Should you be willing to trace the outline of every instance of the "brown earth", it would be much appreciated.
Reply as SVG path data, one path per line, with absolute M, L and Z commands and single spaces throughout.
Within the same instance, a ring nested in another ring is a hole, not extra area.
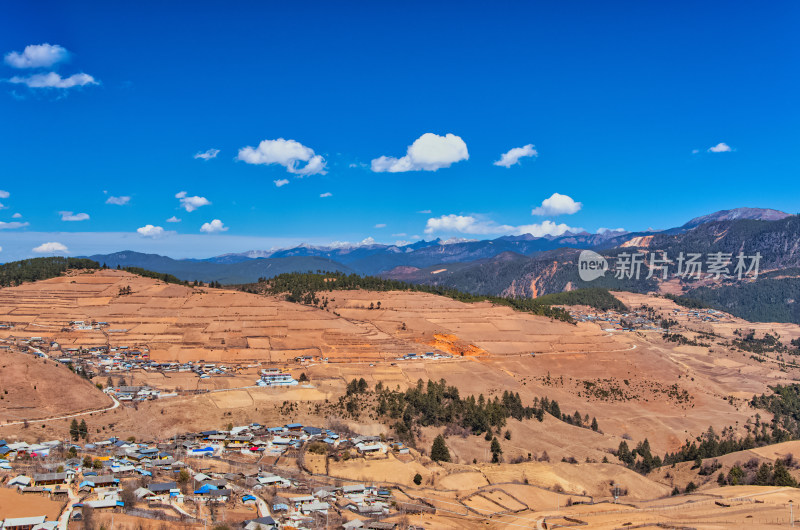
M 80 377 L 59 362 L 8 351 L 4 351 L 0 356 L 0 424 L 10 421 L 34 420 L 107 407 L 113 404 L 110 398 L 99 390 L 89 381 Z
M 328 311 L 267 297 L 220 289 L 188 288 L 109 270 L 69 276 L 0 290 L 0 319 L 16 326 L 0 333 L 0 338 L 41 336 L 57 340 L 66 347 L 104 344 L 149 347 L 155 359 L 238 363 L 239 372 L 200 381 L 193 373 L 126 373 L 126 380 L 169 390 L 215 390 L 210 393 L 169 398 L 84 416 L 90 428 L 90 439 L 133 435 L 140 439 L 252 422 L 282 424 L 295 421 L 326 426 L 336 418 L 320 412 L 325 401 L 335 402 L 353 377 L 403 390 L 422 380 L 445 379 L 463 395 L 499 396 L 505 391 L 518 392 L 525 404 L 544 396 L 558 400 L 562 411 L 597 418 L 600 433 L 567 424 L 547 415 L 544 422 L 508 420 L 509 440 L 499 435 L 505 460 L 522 460 L 519 464 L 489 465 L 488 442 L 481 436 L 447 436 L 454 463 L 440 466 L 422 458 L 355 459 L 330 465 L 330 475 L 358 481 L 401 483 L 413 495 L 458 505 L 467 516 L 436 515 L 436 527 L 455 528 L 484 525 L 532 524 L 549 513 L 569 513 L 601 529 L 625 523 L 683 522 L 699 529 L 746 523 L 746 514 L 755 514 L 752 527 L 778 520 L 788 498 L 781 492 L 746 490 L 765 499 L 764 504 L 735 500 L 741 508 L 726 511 L 707 499 L 730 499 L 735 488 L 718 489 L 709 481 L 701 483 L 701 495 L 645 502 L 667 496 L 673 487 L 699 478 L 689 462 L 642 477 L 620 466 L 610 453 L 625 436 L 631 445 L 647 437 L 655 453 L 670 451 L 713 426 L 718 433 L 728 425 L 739 433 L 756 412 L 745 401 L 774 384 L 788 382 L 799 376 L 796 369 L 756 361 L 731 348 L 678 346 L 653 333 L 611 333 L 592 323 L 569 324 L 482 303 L 468 304 L 429 294 L 408 292 L 331 291 Z M 14 369 L 17 390 L 5 382 L 6 367 L 0 374 L 18 408 L 29 393 L 39 417 L 103 406 L 108 399 L 69 369 L 25 355 L 0 352 L 1 361 Z M 800 337 L 800 326 L 753 324 L 726 317 L 721 323 L 704 323 L 673 313 L 687 311 L 660 297 L 619 293 L 628 306 L 649 305 L 692 329 L 733 337 L 733 329 L 779 329 L 783 338 Z M 310 376 L 310 384 L 289 389 L 249 388 L 260 367 L 278 367 Z M 2 438 L 33 441 L 65 437 L 70 419 L 35 424 L 36 430 L 3 426 Z M 614 480 L 629 491 L 626 501 L 637 506 L 604 505 L 564 507 L 570 498 L 611 499 L 609 486 Z M 755 457 L 766 461 L 798 448 L 777 446 L 719 458 L 725 467 Z M 366 416 L 345 422 L 363 434 L 390 433 L 387 427 Z M 453 359 L 434 361 L 402 361 L 397 358 L 408 352 L 422 353 L 434 349 L 453 354 Z M 60 331 L 70 320 L 109 321 L 107 331 Z M 417 446 L 425 450 L 442 428 L 422 428 Z M 302 365 L 292 362 L 299 355 L 315 355 L 315 361 Z M 534 460 L 546 452 L 551 462 L 528 461 L 529 453 Z M 412 484 L 416 472 L 425 480 L 419 489 Z M 130 285 L 134 294 L 119 296 L 119 288 Z M 73 397 L 63 401 L 65 384 Z M 571 456 L 578 464 L 559 462 Z M 504 506 L 516 513 L 502 514 Z

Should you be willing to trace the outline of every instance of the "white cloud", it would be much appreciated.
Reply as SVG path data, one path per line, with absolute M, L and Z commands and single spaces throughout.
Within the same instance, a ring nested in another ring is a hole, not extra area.
M 426 235 L 439 232 L 450 233 L 457 232 L 461 233 L 486 235 L 491 234 L 507 234 L 514 235 L 531 234 L 536 237 L 551 236 L 560 236 L 567 232 L 581 231 L 583 229 L 571 227 L 563 223 L 557 224 L 548 220 L 541 223 L 518 226 L 499 224 L 491 220 L 479 217 L 450 214 L 428 219 L 425 230 Z
M 513 227 L 502 225 L 498 225 L 491 221 L 481 220 L 472 216 L 463 216 L 454 214 L 450 214 L 435 218 L 429 218 L 426 224 L 425 233 L 430 234 L 437 232 L 457 232 L 475 234 L 479 234 L 500 233 L 509 231 Z
M 700 152 L 699 149 L 694 149 L 690 152 L 693 154 L 698 154 Z
M 218 149 L 211 148 L 204 152 L 199 152 L 194 155 L 194 158 L 197 159 L 209 160 L 215 158 L 221 151 Z
M 379 223 L 375 225 L 374 224 L 374 228 L 385 228 L 387 225 L 384 223 Z
M 573 214 L 579 211 L 582 207 L 582 203 L 574 201 L 570 196 L 554 193 L 552 196 L 544 200 L 540 206 L 532 210 L 531 214 L 539 216 L 553 216 L 565 214 Z
M 211 202 L 204 197 L 196 196 L 188 196 L 187 191 L 181 191 L 174 196 L 180 200 L 180 206 L 184 208 L 187 212 L 191 212 L 203 206 L 212 204 Z
M 391 237 L 407 237 L 407 233 L 395 233 L 391 235 L 393 236 Z
M 60 211 L 61 219 L 63 221 L 82 221 L 87 220 L 91 217 L 86 213 L 79 213 L 75 214 L 71 211 Z
M 533 144 L 528 144 L 522 147 L 513 148 L 501 155 L 500 160 L 494 162 L 494 165 L 508 168 L 519 163 L 520 158 L 527 157 L 537 157 L 538 153 Z
M 4 59 L 5 63 L 14 68 L 30 68 L 49 67 L 68 58 L 69 54 L 66 49 L 58 45 L 51 45 L 46 43 L 38 45 L 27 45 L 22 53 L 13 51 L 5 55 Z
M 22 214 L 20 213 L 14 213 L 12 216 L 12 218 L 19 219 L 17 218 L 22 218 Z
M 431 214 L 432 212 L 432 210 L 428 209 L 424 210 L 421 210 L 416 213 L 425 214 Z
M 29 226 L 29 222 L 4 222 L 0 221 L 0 230 L 23 228 L 24 227 Z
M 177 216 L 172 216 L 166 220 L 166 222 L 173 223 L 177 223 L 181 222 L 181 219 L 176 217 Z
M 615 228 L 617 229 L 602 228 L 602 227 L 597 229 L 597 234 L 618 233 L 623 233 L 628 232 L 623 228 Z
M 327 173 L 325 159 L 321 156 L 315 154 L 314 150 L 294 140 L 279 138 L 275 140 L 264 140 L 255 148 L 248 146 L 240 149 L 237 158 L 249 164 L 257 164 L 266 165 L 277 164 L 286 168 L 287 172 L 300 176 L 304 176 Z M 300 163 L 306 164 L 299 166 Z
M 371 169 L 375 172 L 402 172 L 423 170 L 428 171 L 435 171 L 441 168 L 446 168 L 455 163 L 469 158 L 467 146 L 461 137 L 449 133 L 444 136 L 440 136 L 432 133 L 425 133 L 410 145 L 405 156 L 398 158 L 383 156 L 372 160 Z
M 723 142 L 721 142 L 716 145 L 711 147 L 706 151 L 714 153 L 730 152 L 733 150 L 730 146 Z
M 333 193 L 327 192 L 320 194 L 320 198 L 324 198 L 331 197 Z
M 398 240 L 394 242 L 394 246 L 399 247 L 403 247 L 412 244 L 412 242 L 411 241 L 403 240 Z
M 55 253 L 68 253 L 68 248 L 64 245 L 58 242 L 46 242 L 32 249 L 33 252 L 50 254 Z
M 117 205 L 121 206 L 126 204 L 130 201 L 131 197 L 129 196 L 121 196 L 117 197 L 115 196 L 111 196 L 106 200 L 106 204 Z
M 159 226 L 155 226 L 151 224 L 148 224 L 144 226 L 137 229 L 137 233 L 145 237 L 150 237 L 155 238 L 164 235 L 165 231 L 163 227 Z
M 201 232 L 209 233 L 217 233 L 227 231 L 229 227 L 225 227 L 222 221 L 218 219 L 215 219 L 210 222 L 207 222 L 202 225 L 200 229 Z
M 288 184 L 290 180 L 286 179 L 278 179 L 273 181 L 276 187 L 281 187 Z
M 5 199 L 10 197 L 10 193 L 9 192 L 4 190 L 0 190 L 0 198 Z
M 64 89 L 89 85 L 94 85 L 99 84 L 92 76 L 84 73 L 74 74 L 68 77 L 62 78 L 57 72 L 50 72 L 48 73 L 36 74 L 26 77 L 15 76 L 7 80 L 11 83 L 16 84 L 23 84 L 31 88 L 62 88 Z

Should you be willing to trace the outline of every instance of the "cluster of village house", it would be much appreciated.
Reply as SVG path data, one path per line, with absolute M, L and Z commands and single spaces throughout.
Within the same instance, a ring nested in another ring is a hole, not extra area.
M 368 458 L 385 456 L 387 452 L 408 453 L 408 449 L 399 443 L 387 443 L 376 437 L 338 435 L 333 430 L 293 423 L 278 427 L 267 427 L 256 424 L 234 427 L 227 431 L 207 431 L 187 434 L 160 442 L 140 443 L 112 438 L 80 445 L 54 441 L 35 444 L 0 441 L 0 481 L 4 487 L 17 489 L 20 494 L 36 494 L 65 501 L 66 520 L 81 520 L 83 509 L 126 511 L 122 490 L 130 483 L 140 509 L 169 508 L 176 516 L 188 521 L 196 519 L 187 510 L 187 503 L 206 506 L 256 505 L 260 516 L 242 523 L 244 528 L 281 528 L 284 524 L 297 528 L 311 528 L 332 510 L 343 516 L 344 528 L 393 528 L 393 524 L 381 521 L 394 513 L 391 489 L 378 485 L 356 484 L 313 487 L 303 479 L 304 474 L 285 471 L 283 477 L 276 464 L 290 452 L 297 454 L 304 445 L 313 442 L 326 444 L 328 451 L 358 454 Z M 59 523 L 37 514 L 28 517 L 4 519 L 1 529 L 54 529 Z M 212 473 L 209 469 L 211 460 L 238 458 L 240 462 L 258 463 L 258 470 L 251 473 Z M 272 492 L 270 506 L 258 494 L 267 488 Z M 278 472 L 264 471 L 265 466 Z
M 63 347 L 54 341 L 48 341 L 39 336 L 18 340 L 8 339 L 0 347 L 7 349 L 12 345 L 19 351 L 41 356 L 46 355 L 59 362 L 70 365 L 79 372 L 91 377 L 101 375 L 116 376 L 139 370 L 166 373 L 174 372 L 187 373 L 194 373 L 202 380 L 218 375 L 227 375 L 239 371 L 239 366 L 203 362 L 156 362 L 150 360 L 149 351 L 146 347 L 130 347 L 126 346 L 110 347 L 103 346 L 83 347 Z M 121 401 L 132 401 L 172 397 L 178 394 L 166 393 L 147 387 L 132 388 L 121 385 L 108 391 L 116 394 Z M 252 386 L 269 387 L 294 386 L 300 383 L 289 374 L 276 369 L 262 369 Z M 314 358 L 308 356 L 296 358 L 296 362 L 305 363 Z
M 627 332 L 640 331 L 667 332 L 660 324 L 660 318 L 653 320 L 646 309 L 638 309 L 623 313 L 609 310 L 604 312 L 571 309 L 570 314 L 577 322 L 595 322 L 602 326 L 605 331 Z M 671 316 L 685 316 L 690 320 L 712 323 L 719 322 L 727 317 L 724 313 L 711 309 L 684 310 L 672 309 Z

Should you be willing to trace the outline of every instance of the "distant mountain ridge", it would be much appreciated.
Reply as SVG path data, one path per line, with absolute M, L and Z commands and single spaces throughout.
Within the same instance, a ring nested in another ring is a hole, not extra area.
M 800 236 L 796 217 L 771 209 L 737 208 L 695 218 L 682 226 L 662 231 L 638 232 L 570 233 L 559 236 L 536 237 L 532 235 L 504 236 L 489 240 L 424 240 L 403 246 L 371 243 L 318 246 L 307 245 L 275 250 L 255 250 L 203 259 L 177 260 L 163 256 L 127 251 L 89 257 L 102 264 L 139 267 L 176 276 L 185 280 L 217 281 L 223 283 L 246 283 L 285 272 L 304 272 L 322 270 L 380 276 L 414 282 L 442 285 L 477 294 L 516 296 L 538 296 L 579 286 L 573 268 L 580 250 L 589 249 L 608 255 L 630 250 L 646 243 L 648 248 L 677 252 L 683 249 L 695 249 L 735 252 L 744 247 L 761 252 L 764 257 L 763 267 L 800 266 Z M 618 283 L 608 282 L 610 287 L 624 287 Z
M 112 268 L 121 267 L 138 267 L 157 272 L 171 274 L 182 280 L 210 282 L 214 281 L 226 284 L 236 284 L 253 282 L 262 277 L 269 278 L 286 272 L 303 272 L 320 270 L 353 273 L 352 269 L 326 258 L 316 257 L 291 257 L 252 259 L 230 263 L 219 263 L 191 260 L 176 260 L 168 257 L 131 251 L 123 251 L 110 254 L 88 256 L 88 258 Z
M 771 209 L 742 207 L 728 210 L 723 210 L 706 215 L 694 218 L 682 226 L 683 229 L 690 229 L 709 222 L 729 221 L 741 219 L 773 221 L 780 220 L 790 216 L 790 214 L 777 210 Z

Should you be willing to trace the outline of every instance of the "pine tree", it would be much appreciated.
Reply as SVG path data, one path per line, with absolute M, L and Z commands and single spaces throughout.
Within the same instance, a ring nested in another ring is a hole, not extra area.
M 597 432 L 599 428 L 596 418 L 592 418 L 591 425 L 591 429 L 596 432 Z
M 779 459 L 775 461 L 773 477 L 773 485 L 777 486 L 798 487 L 798 483 L 789 473 L 783 461 Z
M 85 440 L 87 439 L 88 435 L 88 429 L 85 420 L 82 419 L 78 428 L 80 436 L 81 437 Z
M 502 454 L 502 450 L 499 442 L 495 436 L 492 440 L 490 449 L 492 454 L 492 463 L 499 463 L 500 459 L 500 455 Z
M 440 461 L 449 462 L 451 461 L 451 457 L 448 449 L 446 445 L 444 437 L 440 433 L 434 440 L 431 450 L 431 458 L 433 461 L 440 462 Z
M 77 420 L 73 418 L 73 419 L 70 426 L 70 435 L 73 441 L 78 441 L 78 440 L 80 436 L 80 432 Z
M 755 484 L 761 486 L 766 486 L 771 484 L 773 480 L 772 466 L 767 463 L 762 463 L 758 470 L 756 474 L 755 480 Z

